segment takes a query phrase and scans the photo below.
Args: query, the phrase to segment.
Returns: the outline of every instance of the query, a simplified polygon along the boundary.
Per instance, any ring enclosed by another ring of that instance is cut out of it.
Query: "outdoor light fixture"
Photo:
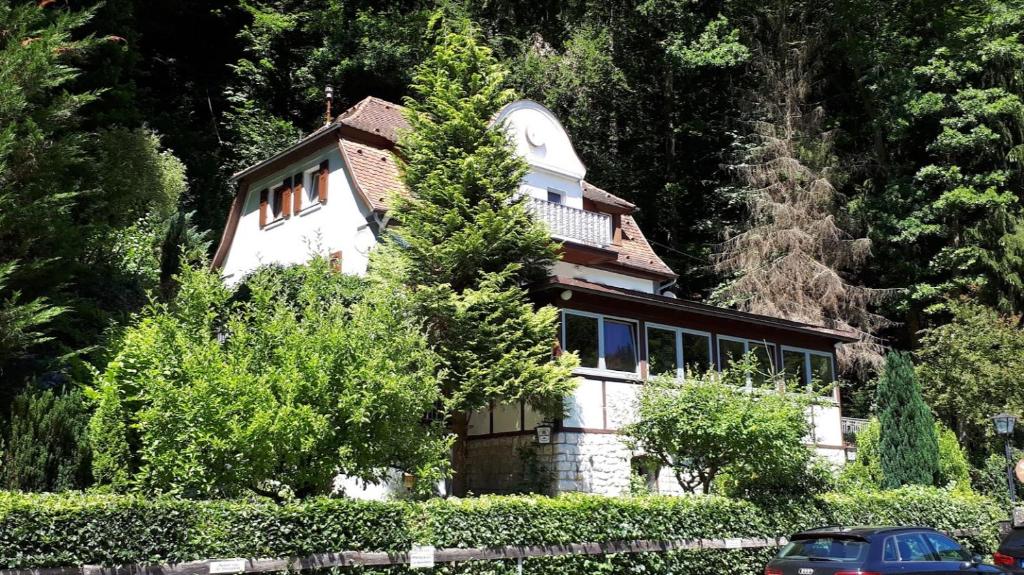
[[[998,414],[992,418],[994,422],[997,434],[1004,437],[1011,436],[1014,432],[1015,425],[1017,417],[1013,415],[1005,413]]]
[[[1016,504],[1016,486],[1014,478],[1012,456],[1011,439],[1013,435],[1017,417],[1013,415],[1005,413],[1001,413],[992,418],[998,435],[1004,438],[1005,455],[1007,464],[1006,468],[1007,482],[1010,497],[1011,513],[1015,510]]]
[[[570,290],[566,289],[566,290],[561,291],[560,296],[562,300],[567,301],[571,299],[573,294],[574,293]]]
[[[535,439],[537,444],[551,444],[552,424],[549,422],[540,422],[535,429]]]

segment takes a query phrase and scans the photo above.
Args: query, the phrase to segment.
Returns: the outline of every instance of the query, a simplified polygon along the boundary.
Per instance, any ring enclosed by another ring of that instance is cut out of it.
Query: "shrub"
[[[392,466],[417,475],[427,487],[446,471],[447,441],[436,425],[424,423],[424,415],[435,408],[437,399],[436,360],[398,296],[381,286],[365,290],[355,303],[353,282],[333,271],[322,257],[288,271],[262,270],[238,293],[230,292],[215,273],[198,269],[184,269],[178,293],[170,304],[153,306],[126,332],[122,347],[97,382],[98,407],[89,430],[96,453],[93,471],[98,481],[117,490],[137,489],[200,498],[245,496],[254,492],[279,497],[325,494],[332,491],[334,477],[340,472],[371,481],[382,477]]]
[[[879,457],[881,465],[883,487],[892,488],[910,484],[925,485],[934,485],[939,471],[938,456],[938,446],[933,417],[923,400],[913,367],[908,355],[893,352],[888,354],[877,388],[877,404],[879,408]]]
[[[846,463],[840,475],[840,483],[845,486],[872,489],[881,489],[883,481],[881,459],[879,455],[879,438],[880,426],[877,419],[873,419],[856,435],[857,455],[856,461]],[[938,440],[938,472],[936,486],[970,491],[971,487],[971,469],[965,453],[957,439],[956,434],[940,422],[935,421],[935,433]]]
[[[56,495],[0,494],[0,568],[95,564],[180,562],[207,558],[299,556],[319,552],[350,550],[401,551],[415,542],[443,547],[478,547],[602,542],[639,539],[665,540],[685,538],[773,537],[824,524],[921,524],[944,530],[984,527],[982,534],[965,541],[976,552],[990,552],[996,542],[995,521],[1003,515],[997,503],[985,497],[930,488],[914,487],[879,493],[830,494],[798,500],[756,503],[714,496],[609,498],[584,494],[557,497],[523,496],[380,503],[316,498],[285,504],[231,501],[199,501],[107,495]],[[607,570],[627,572],[759,573],[774,549],[688,551],[607,556],[527,559],[524,573],[589,575]],[[438,567],[438,573],[515,572],[509,562],[475,562]]]
[[[89,413],[81,392],[74,390],[64,393],[32,387],[14,398],[5,432],[6,446],[0,466],[3,488],[14,490],[35,491],[60,491],[86,488],[91,481],[90,464],[91,453],[86,436]]]
[[[811,454],[803,442],[810,429],[805,414],[808,401],[773,390],[756,390],[750,393],[744,389],[756,366],[756,359],[751,355],[721,373],[690,374],[684,384],[668,376],[657,377],[641,387],[637,400],[637,421],[621,429],[629,443],[672,471],[684,490],[710,492],[718,474],[723,473],[730,475],[729,483],[744,491],[743,485],[771,485],[772,491],[783,490],[799,482],[808,466]]]

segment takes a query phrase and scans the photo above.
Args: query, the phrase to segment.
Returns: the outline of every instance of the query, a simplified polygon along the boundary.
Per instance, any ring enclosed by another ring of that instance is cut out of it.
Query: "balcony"
[[[840,421],[842,437],[847,445],[856,445],[856,434],[860,432],[868,423],[868,420],[855,418],[842,417]]]
[[[588,211],[536,198],[528,197],[526,203],[527,209],[539,220],[546,224],[554,238],[573,242],[599,248],[603,248],[610,245],[612,241],[612,228],[611,215]]]

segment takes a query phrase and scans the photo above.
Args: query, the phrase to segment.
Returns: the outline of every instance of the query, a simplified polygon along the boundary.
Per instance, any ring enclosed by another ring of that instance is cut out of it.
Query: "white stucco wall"
[[[336,145],[331,145],[250,186],[230,249],[224,262],[223,275],[228,283],[235,283],[260,265],[271,264],[295,264],[307,261],[315,254],[326,255],[335,251],[342,251],[342,271],[351,274],[365,274],[369,249],[376,243],[367,221],[370,211],[354,193],[350,180],[343,167],[340,153]],[[260,230],[259,221],[260,190],[279,186],[285,177],[316,166],[326,158],[329,162],[328,198],[326,203],[309,205],[304,197],[303,210],[287,219],[275,221]]]

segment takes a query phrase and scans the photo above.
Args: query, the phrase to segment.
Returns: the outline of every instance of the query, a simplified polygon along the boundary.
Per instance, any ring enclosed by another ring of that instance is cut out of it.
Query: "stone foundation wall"
[[[533,434],[490,438],[471,439],[468,445],[467,466],[469,488],[474,494],[491,493],[538,492],[550,494],[572,492],[594,493],[613,496],[629,493],[632,472],[631,463],[633,458],[642,454],[629,449],[618,435],[603,433],[560,432],[553,434],[551,445],[536,445]],[[659,494],[681,494],[682,490],[670,471],[664,468],[659,474],[657,485]]]

